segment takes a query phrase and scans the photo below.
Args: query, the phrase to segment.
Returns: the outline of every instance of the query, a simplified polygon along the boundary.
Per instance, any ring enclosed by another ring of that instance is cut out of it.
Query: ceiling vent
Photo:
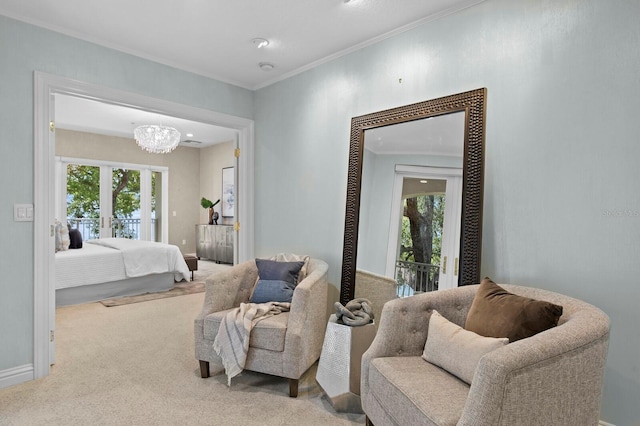
[[[187,140],[182,141],[183,144],[189,144],[198,145],[203,143],[204,142],[189,139]]]

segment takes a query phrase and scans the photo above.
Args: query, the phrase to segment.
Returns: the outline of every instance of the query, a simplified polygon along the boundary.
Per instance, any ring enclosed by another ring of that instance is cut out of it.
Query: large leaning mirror
[[[478,283],[480,277],[486,92],[484,88],[352,118],[351,126],[340,302],[344,304],[354,298],[356,269],[393,278],[401,285],[404,278],[413,277],[409,291],[425,291]]]

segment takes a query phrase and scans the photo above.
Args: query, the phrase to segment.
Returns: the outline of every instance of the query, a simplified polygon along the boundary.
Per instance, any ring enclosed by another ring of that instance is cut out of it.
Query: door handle
[[[454,276],[458,276],[459,268],[459,259],[460,258],[456,257],[454,263]]]
[[[446,274],[447,268],[447,256],[444,256],[443,258],[442,269],[442,273],[445,274]]]

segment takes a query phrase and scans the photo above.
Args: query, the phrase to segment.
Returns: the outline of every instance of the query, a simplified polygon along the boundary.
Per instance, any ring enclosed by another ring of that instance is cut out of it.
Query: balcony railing
[[[395,274],[397,285],[397,293],[399,297],[407,297],[417,293],[433,291],[438,290],[439,269],[439,265],[435,265],[415,262],[397,260]]]
[[[141,223],[140,219],[134,218],[112,218],[112,237],[126,238],[140,240],[140,227]],[[67,221],[73,228],[77,228],[85,239],[95,239],[100,237],[100,218],[68,218]],[[151,234],[151,241],[156,241],[156,219],[152,219]]]

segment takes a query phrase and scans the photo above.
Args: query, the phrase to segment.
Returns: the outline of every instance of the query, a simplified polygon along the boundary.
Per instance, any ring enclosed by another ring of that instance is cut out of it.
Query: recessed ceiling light
[[[269,45],[270,42],[266,39],[262,38],[255,38],[250,41],[256,46],[256,48],[260,49],[265,47]]]
[[[271,63],[263,62],[261,62],[257,65],[264,71],[271,71],[275,66]]]
[[[192,137],[195,135],[192,133],[187,133],[186,136],[188,137]]]

